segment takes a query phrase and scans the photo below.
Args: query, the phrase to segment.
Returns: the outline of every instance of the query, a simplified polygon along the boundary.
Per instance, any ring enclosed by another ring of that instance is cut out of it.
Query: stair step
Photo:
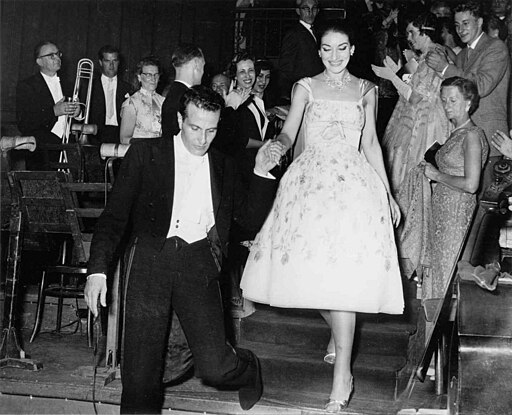
[[[297,392],[302,391],[308,394],[318,394],[323,398],[327,398],[332,384],[332,376],[333,366],[323,362],[323,355],[322,351],[312,352],[304,349],[299,345],[283,345],[246,341],[242,341],[240,346],[251,350],[257,354],[261,362],[262,368],[262,374],[265,384],[275,389],[293,390]],[[381,399],[392,400],[395,395],[397,373],[406,363],[405,357],[374,355],[363,354],[356,357],[353,364],[354,383],[355,387],[354,398],[367,399]]]
[[[312,351],[324,351],[329,340],[330,332],[327,325],[317,310],[283,309],[259,305],[255,313],[241,320],[241,338],[245,341],[255,341],[279,345],[284,344],[293,344]],[[407,323],[402,316],[393,316],[377,314],[358,314],[354,346],[354,354],[369,354],[392,355],[400,351],[406,351],[409,337],[414,328],[411,324]]]

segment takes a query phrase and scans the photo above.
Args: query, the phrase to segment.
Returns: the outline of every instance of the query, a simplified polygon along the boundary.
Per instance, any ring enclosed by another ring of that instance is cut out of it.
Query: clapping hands
[[[429,51],[426,56],[426,62],[429,67],[438,72],[442,72],[446,67],[449,63],[444,50],[437,48],[436,49]]]
[[[491,140],[491,144],[497,149],[506,157],[512,159],[512,138],[508,136],[498,129],[492,136]],[[512,135],[512,130],[508,133]]]
[[[225,98],[226,106],[231,107],[236,110],[251,94],[252,90],[248,89],[236,88]]]
[[[394,78],[396,73],[400,68],[400,66],[394,62],[392,58],[387,55],[383,62],[383,66],[377,66],[372,64],[371,67],[375,74],[381,78],[385,79],[390,80]]]

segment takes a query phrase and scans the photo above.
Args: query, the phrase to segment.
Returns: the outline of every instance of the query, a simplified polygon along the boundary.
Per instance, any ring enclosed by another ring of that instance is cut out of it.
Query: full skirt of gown
[[[403,312],[403,293],[387,193],[384,184],[358,148],[364,116],[360,102],[329,102],[312,99],[306,108],[306,146],[304,151],[290,166],[281,180],[274,204],[252,247],[244,271],[241,285],[244,297],[253,301],[281,307],[352,311],[374,313],[380,312],[398,314]],[[341,117],[349,118],[347,122],[334,121]]]

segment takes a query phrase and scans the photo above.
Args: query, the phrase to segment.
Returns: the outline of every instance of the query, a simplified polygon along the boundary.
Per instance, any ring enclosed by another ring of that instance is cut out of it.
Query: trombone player
[[[42,41],[34,49],[34,60],[39,68],[39,72],[19,82],[17,86],[16,101],[16,113],[18,129],[22,135],[35,136],[37,148],[35,152],[26,155],[26,170],[50,170],[50,162],[59,162],[59,151],[50,151],[43,146],[47,144],[61,144],[65,132],[66,116],[78,116],[80,109],[78,103],[68,101],[64,98],[72,95],[72,86],[60,81],[57,73],[61,67],[62,53],[54,43],[47,41]]]

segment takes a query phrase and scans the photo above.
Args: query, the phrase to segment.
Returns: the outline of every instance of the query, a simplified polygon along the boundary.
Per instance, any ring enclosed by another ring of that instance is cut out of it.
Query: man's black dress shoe
[[[248,410],[252,408],[260,399],[262,395],[263,391],[263,386],[261,373],[261,369],[259,360],[255,354],[251,352],[251,361],[250,359],[248,370],[254,373],[252,380],[249,384],[244,386],[239,389],[239,399],[240,405],[243,410]]]

